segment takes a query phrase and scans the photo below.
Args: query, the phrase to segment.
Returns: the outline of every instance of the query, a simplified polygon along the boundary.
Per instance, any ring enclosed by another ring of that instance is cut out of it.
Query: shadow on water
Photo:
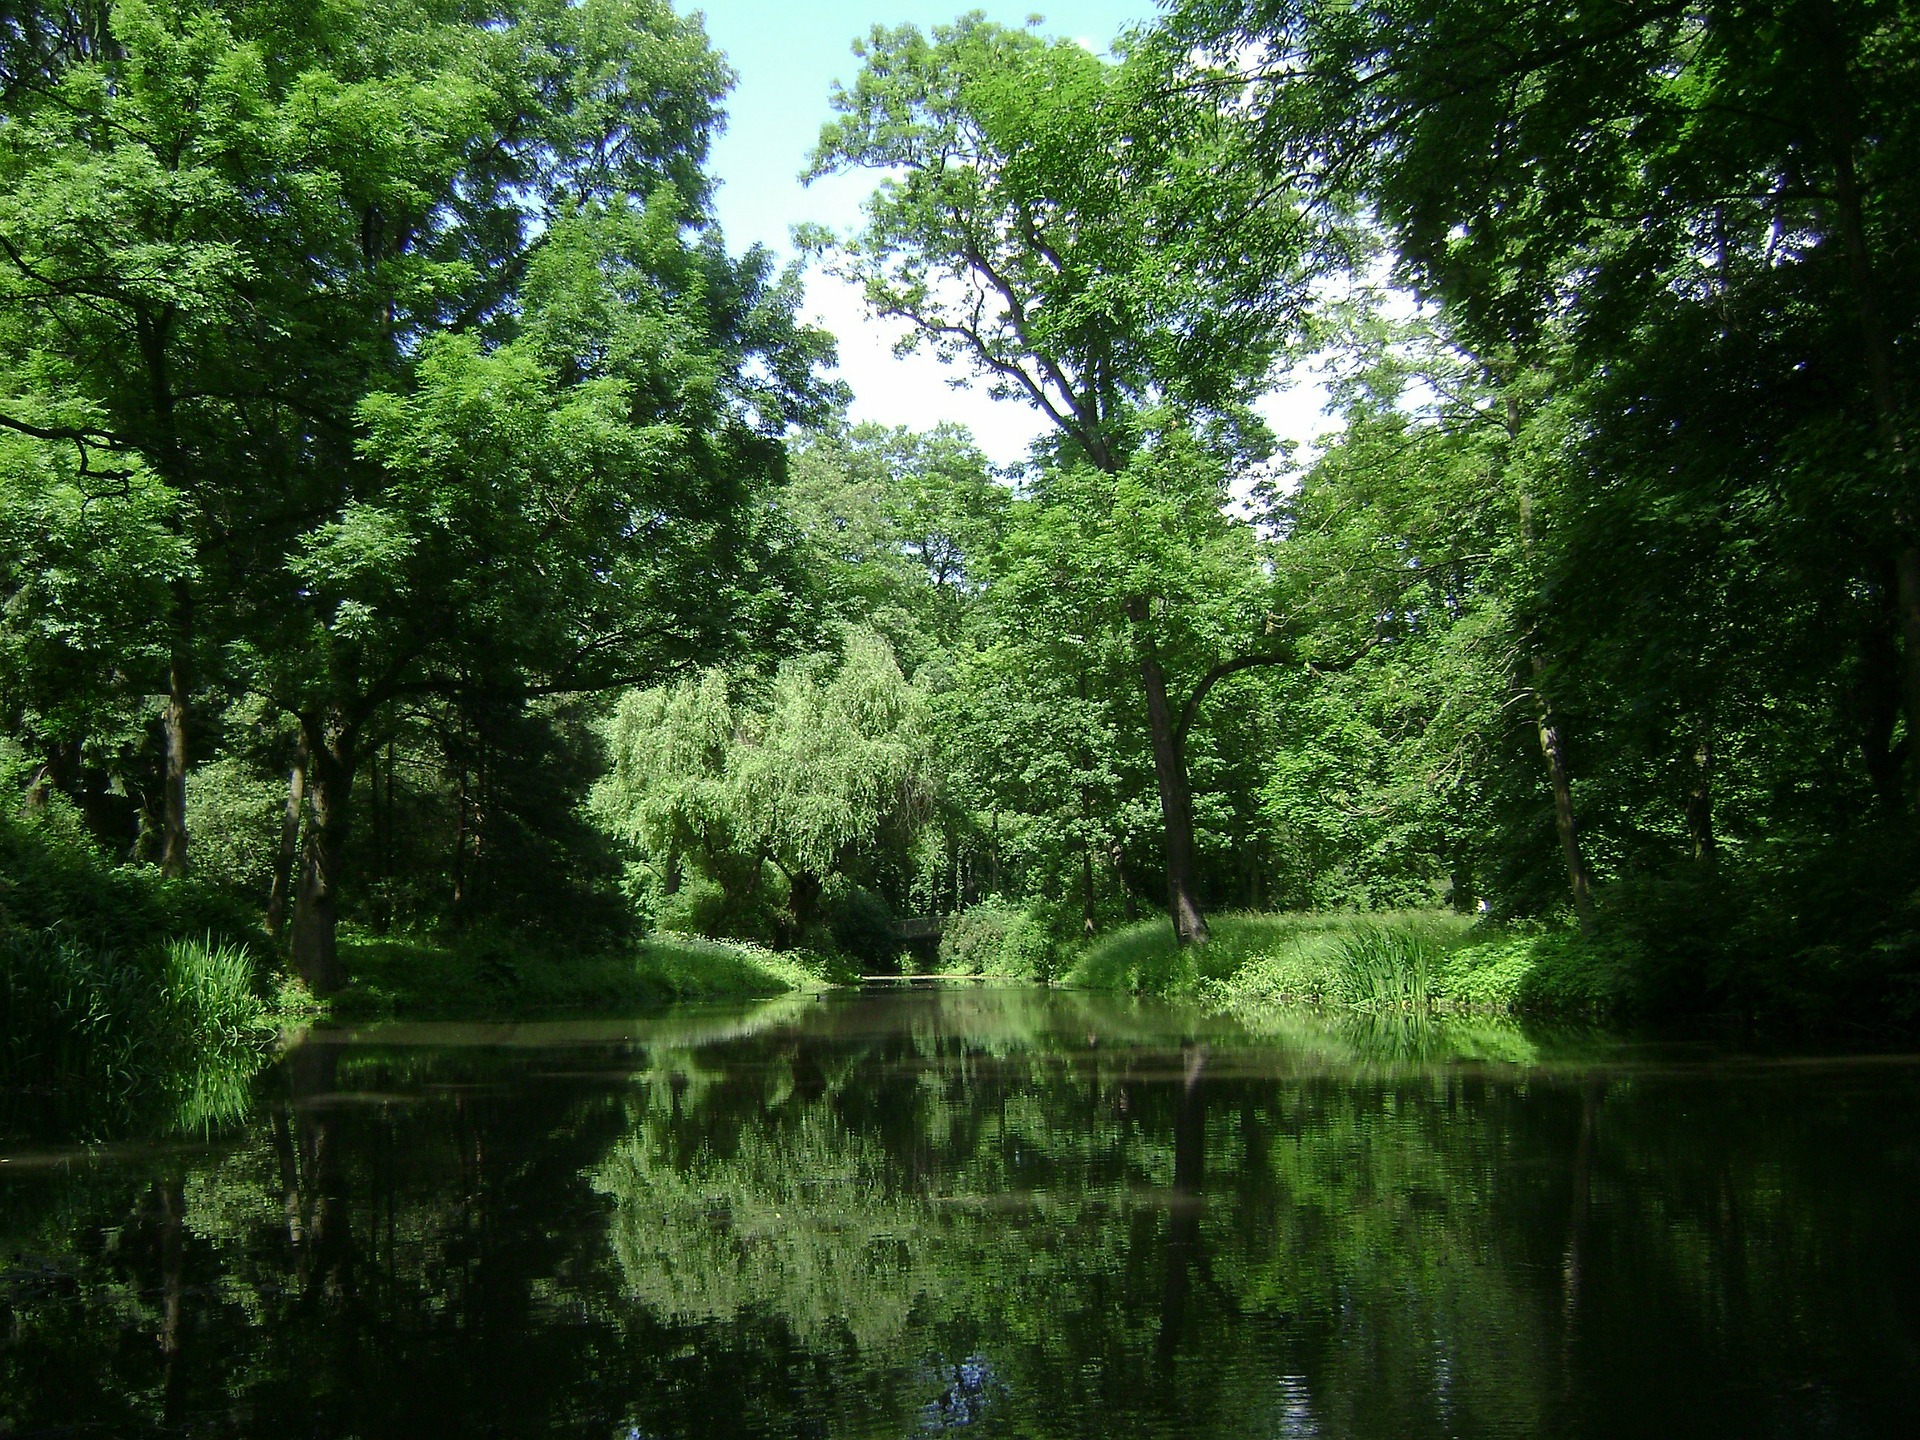
[[[0,1156],[0,1434],[859,1436],[919,1435],[1430,1436],[1908,1433],[1907,1377],[1920,1372],[1920,1266],[1908,1241],[1920,1164],[1920,1064],[1909,1057],[1749,1056],[1464,1020],[1278,1012],[1240,1018],[1102,995],[984,987],[893,987],[862,994],[700,1007],[635,1021],[383,1026],[313,1033],[244,1092],[240,1122],[187,1144],[167,1123],[126,1144]]]

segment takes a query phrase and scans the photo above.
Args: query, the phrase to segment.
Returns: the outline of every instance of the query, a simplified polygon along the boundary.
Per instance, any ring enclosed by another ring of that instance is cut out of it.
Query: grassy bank
[[[1468,919],[1442,910],[1372,914],[1310,913],[1220,915],[1211,922],[1212,943],[1199,948],[1179,948],[1165,920],[1142,922],[1093,941],[1067,968],[1064,982],[1093,988],[1202,999],[1229,1006],[1328,1004],[1367,1009],[1419,1007],[1500,1013],[1532,1012],[1601,1017],[1617,1009],[1621,993],[1617,963],[1606,952],[1556,932],[1490,935],[1475,930]]]
[[[217,891],[188,882],[162,880],[154,870],[111,866],[85,840],[50,823],[0,817],[0,1133],[107,1133],[129,1123],[169,1122],[188,1130],[215,1123],[245,1101],[248,1082],[262,1062],[275,1026],[262,955],[245,924]]]
[[[499,932],[448,940],[343,935],[342,954],[353,983],[326,1003],[325,1013],[338,1018],[506,1018],[571,1010],[615,1011],[654,1007],[674,1001],[757,997],[823,989],[843,978],[825,959],[799,952],[776,952],[756,945],[659,932],[622,952],[585,954],[551,951]]]
[[[133,1128],[204,1129],[242,1112],[279,1029],[320,1017],[504,1018],[571,1010],[628,1011],[689,999],[768,996],[821,989],[840,976],[820,957],[775,952],[744,944],[662,934],[615,953],[569,953],[483,929],[450,942],[343,935],[344,958],[355,983],[322,1005],[285,979],[284,963],[265,942],[252,908],[207,883],[163,879],[153,867],[115,865],[57,811],[44,820],[0,815],[0,1136],[103,1136]]]

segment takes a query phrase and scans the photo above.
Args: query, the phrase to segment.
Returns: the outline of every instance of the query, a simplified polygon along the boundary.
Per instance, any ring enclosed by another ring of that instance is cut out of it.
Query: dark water
[[[631,1023],[398,1027],[315,1036],[264,1076],[251,1118],[226,1135],[8,1155],[0,1167],[0,1434],[838,1436],[1895,1436],[1920,1434],[1920,1066],[1914,1058],[1757,1059],[1470,1025],[1439,1029],[1293,1018],[1262,1033],[1186,1011],[1030,991],[919,990],[691,1011]]]

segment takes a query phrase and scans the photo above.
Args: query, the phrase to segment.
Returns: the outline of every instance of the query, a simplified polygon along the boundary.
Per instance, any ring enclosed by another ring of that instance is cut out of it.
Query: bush
[[[167,1105],[186,1105],[201,1123],[214,1116],[213,1096],[237,1094],[231,1076],[256,1069],[267,1018],[245,922],[235,923],[235,904],[213,887],[189,881],[164,881],[151,869],[113,866],[81,839],[29,820],[0,816],[0,1090],[10,1101],[0,1127],[106,1131]],[[229,1078],[214,1086],[203,1072],[217,1067]]]
[[[1778,840],[1740,857],[1687,865],[1618,882],[1602,896],[1601,934],[1621,970],[1622,1005],[1641,1018],[1722,1015],[1819,1025],[1835,1021],[1911,1026],[1920,1020],[1920,840],[1905,823],[1862,824],[1841,836]]]
[[[779,928],[782,899],[765,883],[755,886],[749,895],[730,897],[717,882],[694,872],[671,894],[656,890],[641,895],[640,908],[642,922],[651,929],[762,944],[772,943]]]
[[[999,899],[989,899],[946,919],[937,957],[940,973],[959,976],[994,976],[1051,982],[1058,970],[1057,952],[1041,919],[1029,911]]]
[[[263,904],[270,885],[287,795],[286,779],[266,780],[239,758],[227,757],[196,768],[189,773],[187,783],[187,824],[192,846],[192,865],[196,876],[253,895]]]

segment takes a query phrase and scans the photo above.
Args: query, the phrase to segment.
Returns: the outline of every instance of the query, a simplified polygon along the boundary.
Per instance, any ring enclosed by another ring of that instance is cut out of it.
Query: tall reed
[[[1368,925],[1357,926],[1338,943],[1335,959],[1339,999],[1361,1009],[1425,1009],[1433,1000],[1433,978],[1445,947],[1439,936],[1422,927],[1411,925]]]

